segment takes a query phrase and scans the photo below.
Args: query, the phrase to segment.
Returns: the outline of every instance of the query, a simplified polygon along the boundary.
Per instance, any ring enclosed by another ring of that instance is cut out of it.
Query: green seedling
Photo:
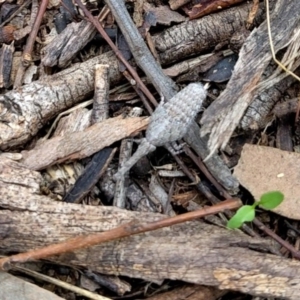
[[[281,192],[277,191],[273,191],[263,194],[260,199],[260,200],[256,202],[252,205],[245,205],[238,209],[234,216],[229,220],[227,224],[227,228],[231,229],[235,229],[240,227],[242,226],[244,222],[252,222],[255,217],[255,208],[258,206],[264,209],[268,210],[273,209],[280,205],[283,200],[284,200],[284,196]]]

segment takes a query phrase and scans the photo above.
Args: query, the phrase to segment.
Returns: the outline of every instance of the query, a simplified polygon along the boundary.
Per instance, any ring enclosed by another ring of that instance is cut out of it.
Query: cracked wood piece
[[[244,116],[241,121],[241,127],[244,129],[257,129],[265,126],[268,121],[266,121],[268,115],[276,102],[281,98],[288,87],[298,80],[297,79],[282,71],[282,69],[273,61],[266,69],[260,81],[259,88],[256,93],[257,95],[247,109]],[[281,63],[298,77],[300,72],[299,67],[300,63],[299,52],[300,45],[299,41],[300,35],[300,29],[294,32],[293,38],[287,48],[284,55],[281,60]]]
[[[268,118],[267,117],[274,106],[276,102],[277,102],[284,97],[284,93],[288,87],[289,87],[297,80],[291,76],[287,76],[282,80],[278,83],[275,84],[270,88],[256,95],[254,99],[246,110],[244,115],[241,120],[240,125],[244,130],[256,130],[260,128],[264,128],[268,122]],[[295,72],[298,74],[300,72]]]
[[[251,9],[252,3],[247,3],[242,5],[224,10],[212,15],[205,16],[198,20],[188,21],[176,26],[174,26],[153,37],[154,42],[162,64],[168,64],[172,62],[180,61],[185,57],[191,56],[210,50],[218,44],[225,41],[229,41],[234,33],[243,29]],[[262,22],[263,16],[262,3],[255,19],[254,25],[257,25]]]
[[[91,124],[94,124],[103,120],[104,120],[108,119],[109,115],[109,91],[110,87],[108,73],[109,75],[109,65],[97,64],[95,67],[95,85],[93,101],[93,108],[91,118]]]
[[[11,86],[11,82],[10,78],[12,67],[14,50],[15,52],[14,42],[13,42],[9,45],[5,45],[7,44],[2,43],[2,47],[0,51],[0,88],[8,88]]]
[[[300,296],[300,261],[289,259],[265,253],[271,246],[270,241],[263,239],[252,238],[239,231],[232,231],[198,221],[192,221],[186,223],[133,236],[95,246],[72,253],[55,256],[52,260],[80,267],[86,267],[95,272],[132,277],[154,282],[159,282],[165,279],[178,280],[242,292],[261,297],[279,297],[285,299],[298,300]],[[1,253],[20,252],[59,242],[71,237],[109,230],[127,222],[141,220],[146,223],[164,218],[162,214],[140,213],[123,210],[114,207],[92,206],[85,206],[54,201],[45,196],[40,195],[39,189],[42,179],[38,172],[28,170],[21,164],[1,158],[0,163],[0,219]]]
[[[96,63],[110,64],[110,79],[113,85],[120,77],[116,58],[111,51],[100,56],[83,63],[77,64],[72,67],[61,72],[24,86],[18,89],[10,91],[0,96],[0,149],[4,150],[24,143],[37,133],[40,128],[56,115],[81,101],[91,93],[94,87],[94,67]]]
[[[203,126],[201,130],[202,135],[210,133],[208,145],[211,153],[215,152],[219,147],[224,148],[253,98],[255,90],[264,70],[271,60],[271,54],[267,30],[266,20],[258,29],[253,30],[241,49],[238,61],[233,72],[232,76],[225,89],[221,94],[204,113],[201,122]],[[285,47],[289,42],[295,30],[300,29],[300,21],[297,14],[299,4],[297,0],[293,0],[285,1],[281,0],[276,2],[276,6],[271,17],[272,34],[274,46],[277,51]],[[282,20],[285,20],[285,26],[282,26]]]
[[[206,91],[201,83],[191,83],[173,97],[167,103],[160,103],[151,116],[145,137],[142,140],[137,150],[131,158],[124,163],[115,176],[116,180],[122,178],[129,169],[140,159],[160,146],[165,146],[182,138],[187,132],[198,112],[200,111],[202,104],[206,97]]]
[[[42,65],[50,67],[57,66],[61,68],[69,64],[74,57],[88,42],[92,40],[97,32],[95,28],[91,23],[86,20],[82,20],[81,22],[76,23],[74,22],[68,25],[66,29],[57,36],[53,41],[43,48]]]
[[[271,62],[264,72],[260,81],[259,87],[256,93],[257,95],[247,109],[243,118],[242,119],[240,124],[243,129],[256,129],[265,127],[268,122],[268,116],[275,103],[281,98],[288,87],[297,80],[296,78],[291,76],[287,73],[282,71],[282,69],[275,62]],[[299,68],[300,62],[299,51],[300,45],[299,41],[300,35],[300,30],[296,30],[281,60],[282,65],[298,76],[300,71]],[[297,96],[294,90],[294,96]]]
[[[97,123],[84,130],[79,132],[75,132],[65,136],[58,136],[38,144],[34,149],[27,151],[22,151],[22,163],[32,170],[40,170],[55,164],[84,158],[89,156],[119,140],[134,134],[142,130],[147,126],[149,119],[144,117],[136,118],[122,119],[122,115],[118,117],[111,118],[100,123]]]

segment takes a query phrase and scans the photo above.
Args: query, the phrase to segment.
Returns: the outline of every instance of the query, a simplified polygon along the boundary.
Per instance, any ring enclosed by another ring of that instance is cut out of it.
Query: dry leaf
[[[273,211],[283,216],[294,219],[300,220],[300,167],[300,154],[293,152],[283,151],[275,148],[255,145],[245,144],[238,164],[235,168],[234,174],[243,186],[251,192],[255,199],[259,200],[261,195],[267,192],[278,190],[284,194],[284,200],[279,207],[275,208]]]

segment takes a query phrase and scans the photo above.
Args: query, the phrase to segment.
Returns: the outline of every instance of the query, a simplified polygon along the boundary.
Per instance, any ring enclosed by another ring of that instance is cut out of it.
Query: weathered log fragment
[[[213,286],[223,289],[230,289],[264,297],[280,297],[286,299],[300,299],[300,265],[299,261],[282,258],[259,251],[268,251],[271,245],[269,241],[249,237],[238,231],[230,231],[216,226],[208,225],[201,221],[194,221],[106,243],[73,253],[56,256],[53,260],[77,266],[83,266],[105,274],[123,275],[158,282],[166,278],[180,280],[193,283]],[[1,157],[0,162],[0,219],[1,253],[20,252],[65,240],[71,237],[109,230],[130,221],[143,222],[149,222],[166,217],[158,214],[132,212],[112,207],[96,207],[56,202],[40,194],[39,189],[42,179],[39,173],[26,169],[20,164]]]
[[[99,63],[110,64],[110,75],[111,85],[120,79],[120,75],[115,57],[111,51],[100,56],[83,63],[74,65],[74,66],[59,73],[24,86],[16,90],[12,90],[0,96],[0,149],[5,149],[22,144],[36,134],[41,127],[57,114],[71,107],[87,97],[92,91],[94,87],[94,66]]]
[[[179,61],[186,57],[200,53],[211,49],[220,43],[229,42],[229,41],[233,34],[245,28],[245,24],[252,5],[252,3],[247,3],[242,5],[221,11],[217,13],[206,16],[196,20],[188,21],[164,31],[154,37],[155,45],[159,53],[162,64],[170,64],[168,63]],[[262,22],[264,15],[263,5],[261,7],[256,17],[254,24],[257,25]]]

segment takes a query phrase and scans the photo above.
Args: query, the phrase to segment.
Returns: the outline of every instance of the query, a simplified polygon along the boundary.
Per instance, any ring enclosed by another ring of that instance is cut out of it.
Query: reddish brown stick
[[[38,14],[34,23],[32,30],[29,35],[25,48],[23,52],[23,65],[27,67],[32,61],[32,57],[31,52],[32,54],[33,47],[40,25],[42,21],[43,16],[46,10],[49,0],[42,0],[38,13]]]
[[[0,259],[0,269],[7,269],[11,263],[19,263],[45,258],[49,256],[65,253],[92,246],[98,244],[141,233],[155,230],[161,228],[170,226],[192,220],[209,215],[216,214],[225,210],[236,209],[242,205],[242,202],[238,199],[228,199],[216,205],[173,217],[164,219],[146,224],[139,223],[138,220],[127,223],[116,228],[105,232],[73,238],[61,243],[47,246],[43,248],[26,252]]]
[[[291,252],[292,256],[297,259],[300,260],[300,252],[292,245],[288,242],[284,240],[269,228],[256,218],[253,221],[254,224],[261,230],[271,237],[281,245]]]
[[[75,0],[75,1],[82,10],[87,17],[88,19],[96,28],[112,49],[118,58],[126,67],[141,89],[154,106],[157,106],[158,104],[156,100],[147,88],[140,78],[136,72],[131,66],[109,37],[103,28],[98,20],[94,17],[92,15],[86,8],[82,3],[80,0]]]

